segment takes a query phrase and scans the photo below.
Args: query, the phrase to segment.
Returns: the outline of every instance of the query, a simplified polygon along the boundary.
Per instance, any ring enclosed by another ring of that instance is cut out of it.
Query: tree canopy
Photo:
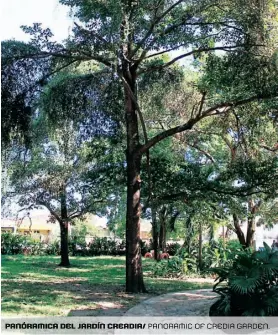
[[[150,171],[151,150],[162,141],[173,136],[182,138],[181,133],[185,134],[188,145],[205,155],[196,160],[195,150],[185,150],[187,162],[178,161],[178,171],[165,178],[166,183],[177,185],[186,185],[186,189],[176,191],[185,195],[206,192],[219,195],[249,196],[251,191],[271,187],[269,180],[265,181],[264,176],[277,168],[275,159],[266,161],[263,154],[259,162],[254,154],[247,153],[244,147],[249,128],[245,125],[268,117],[277,124],[277,50],[276,39],[277,5],[275,1],[248,0],[244,1],[185,0],[117,1],[60,0],[60,4],[69,5],[75,20],[72,34],[62,43],[54,42],[50,29],[43,29],[39,23],[22,29],[32,37],[28,47],[23,53],[12,55],[8,53],[4,64],[19,66],[25,62],[31,62],[49,64],[50,70],[44,73],[35,69],[36,83],[44,83],[57,74],[44,90],[49,118],[58,123],[66,119],[77,120],[83,137],[90,136],[91,125],[96,124],[100,132],[121,129],[120,133],[126,137],[124,165],[126,174],[126,291],[131,292],[145,292],[140,251],[141,184],[151,180]],[[204,147],[204,142],[194,140],[194,131],[203,131],[207,121],[207,131],[216,123],[221,124],[221,130],[232,144],[238,147],[237,159],[227,163],[228,154],[223,155],[216,169],[212,157]],[[179,65],[186,59],[191,59],[191,70],[190,79],[184,80],[187,74]],[[147,180],[142,179],[142,156],[146,154]],[[232,115],[237,119],[236,124],[224,124]],[[76,73],[64,74],[66,68],[76,68]],[[12,131],[20,120],[15,120],[7,129]],[[233,183],[241,178],[242,184],[237,189]],[[211,163],[203,167],[203,159],[210,159]],[[262,144],[273,149],[274,143]]]

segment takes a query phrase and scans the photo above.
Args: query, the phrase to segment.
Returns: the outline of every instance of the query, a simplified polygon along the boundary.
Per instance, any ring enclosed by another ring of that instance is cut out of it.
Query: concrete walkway
[[[127,311],[124,316],[209,316],[209,309],[218,296],[209,289],[201,289],[199,290],[192,290],[183,292],[171,293],[166,294],[155,297],[145,300]]]

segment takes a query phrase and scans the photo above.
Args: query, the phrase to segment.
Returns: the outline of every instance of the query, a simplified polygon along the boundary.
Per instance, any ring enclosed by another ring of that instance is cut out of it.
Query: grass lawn
[[[128,309],[142,300],[158,294],[193,289],[213,287],[210,283],[203,283],[196,280],[188,281],[178,279],[166,280],[168,279],[146,277],[145,282],[149,293],[144,295],[134,294],[128,294],[124,293],[125,273],[125,262],[124,257],[71,257],[71,268],[58,268],[59,257],[53,256],[29,256],[17,255],[15,256],[2,256],[2,316],[35,316],[59,316],[76,315],[80,316],[97,315],[121,315]],[[144,271],[150,270],[153,265],[153,260],[143,259]]]

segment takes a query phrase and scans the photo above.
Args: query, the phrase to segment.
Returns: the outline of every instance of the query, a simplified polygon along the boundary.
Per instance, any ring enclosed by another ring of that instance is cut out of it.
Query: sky
[[[69,16],[69,7],[59,4],[58,0],[3,0],[1,3],[1,40],[13,39],[12,38],[23,41],[27,41],[29,37],[20,28],[21,25],[31,25],[34,23],[42,23],[43,28],[50,28],[54,34],[55,40],[60,41],[66,38],[71,29],[72,21]]]
[[[59,0],[3,0],[1,3],[1,40],[14,39],[22,41],[29,41],[29,36],[22,31],[20,27],[22,25],[26,25],[30,26],[34,23],[42,23],[42,28],[50,28],[54,35],[53,40],[58,41],[59,42],[68,37],[69,34],[73,25],[73,21],[69,16],[69,7],[59,4]],[[172,57],[175,57],[180,54],[180,51],[172,51]],[[186,63],[186,61],[184,60],[179,63],[182,65]],[[191,62],[191,57],[187,62]]]

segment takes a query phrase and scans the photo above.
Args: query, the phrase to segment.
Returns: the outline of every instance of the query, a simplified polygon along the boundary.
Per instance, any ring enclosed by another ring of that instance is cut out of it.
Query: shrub
[[[27,255],[44,255],[45,253],[46,248],[46,244],[43,243],[32,239],[31,237],[27,237],[27,241],[26,245],[23,250],[23,253]]]
[[[10,254],[14,255],[15,254],[19,254],[23,253],[23,251],[28,245],[28,240],[27,236],[16,234],[11,233],[7,232],[8,233],[2,233],[1,236],[1,254]]]
[[[181,249],[181,245],[180,244],[176,242],[177,243],[167,243],[165,252],[169,254],[171,256],[172,256],[176,255],[179,249]]]
[[[18,234],[8,233],[3,233],[1,236],[1,254],[15,254],[38,255],[60,255],[60,242],[56,241],[46,244],[33,240],[30,236],[26,236]],[[87,245],[85,237],[81,235],[77,235],[69,237],[69,255],[74,256],[98,256],[102,255],[119,256],[125,255],[125,241],[121,240],[113,240],[105,237],[103,238],[96,237]],[[147,245],[143,244],[143,248],[147,248]]]
[[[74,256],[85,256],[88,254],[87,245],[85,238],[85,236],[79,235],[73,235],[75,236],[70,236],[69,239],[68,243],[69,255]]]
[[[223,239],[219,239],[213,243],[205,243],[202,250],[203,257],[202,262],[203,260],[203,266],[204,270],[213,267],[217,267],[230,264],[235,257],[243,251],[242,247],[240,243],[236,240],[231,240],[224,243]]]
[[[8,233],[2,233],[1,236],[1,254],[9,254],[13,255],[15,254],[36,255],[40,255],[45,254],[46,246],[44,243],[35,240],[28,236],[18,234]]]
[[[270,247],[264,243],[264,251],[251,252],[247,250],[242,252],[236,257],[230,266],[212,269],[218,275],[217,282],[213,289],[221,297],[210,307],[210,316],[278,316],[278,252],[272,251]]]
[[[45,254],[48,255],[60,255],[60,242],[57,240],[47,244],[45,248]]]
[[[153,274],[154,276],[167,277],[179,277],[185,273],[184,268],[185,263],[184,262],[181,258],[177,256],[173,256],[173,257],[167,260],[160,260],[162,261],[156,263],[154,269]]]
[[[114,256],[119,255],[124,255],[125,253],[125,242],[123,241],[111,240],[105,237],[103,238],[96,237],[89,243],[88,250],[88,254],[91,256],[110,255]]]

